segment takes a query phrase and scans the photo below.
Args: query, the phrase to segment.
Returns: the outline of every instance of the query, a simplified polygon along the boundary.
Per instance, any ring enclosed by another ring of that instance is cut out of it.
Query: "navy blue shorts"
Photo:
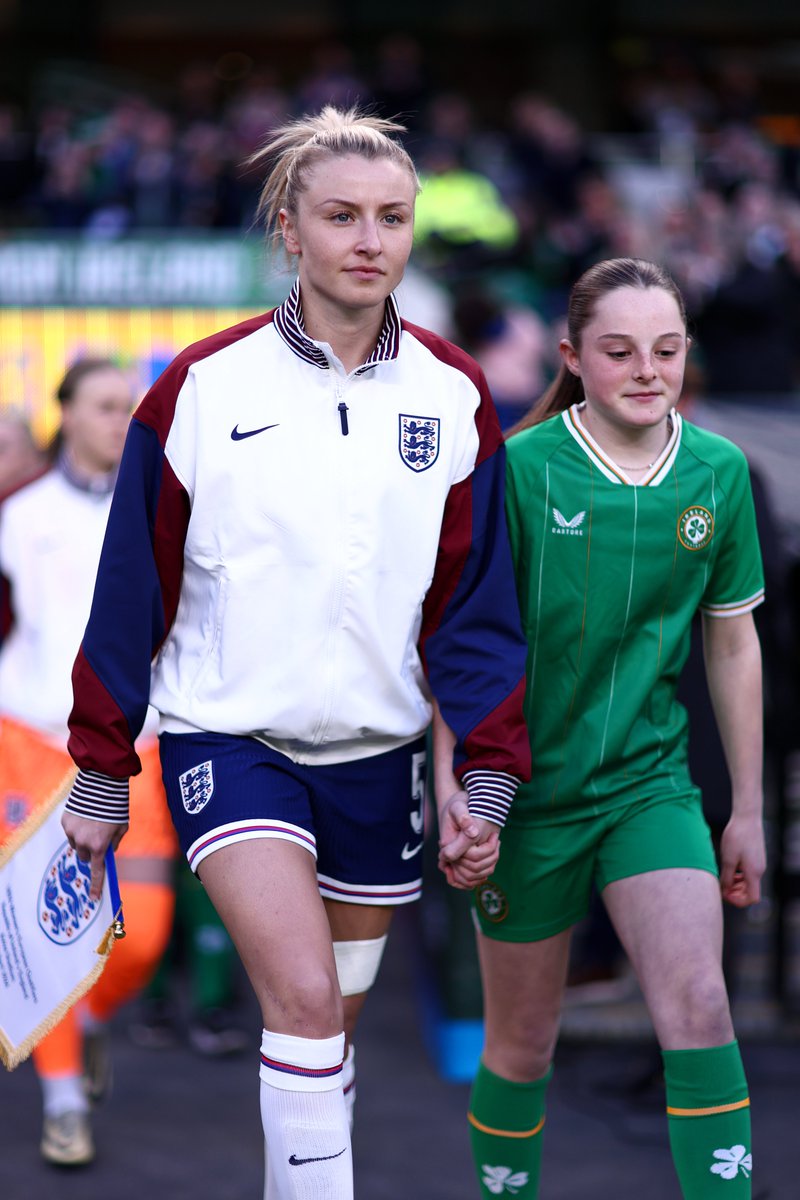
[[[165,734],[160,737],[162,772],[169,806],[182,848],[193,871],[213,850],[248,839],[277,838],[297,843],[315,856],[321,894],[326,898],[360,904],[395,905],[417,900],[420,896],[426,769],[425,737],[386,753],[350,762],[328,765],[302,766],[250,737],[210,733]]]

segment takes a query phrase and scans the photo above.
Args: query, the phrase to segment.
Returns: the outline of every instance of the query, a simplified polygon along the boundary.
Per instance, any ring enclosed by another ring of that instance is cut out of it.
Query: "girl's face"
[[[569,370],[581,379],[588,412],[600,425],[630,432],[660,425],[679,400],[689,342],[678,304],[670,292],[658,287],[644,289],[625,286],[608,293],[597,302],[594,313],[582,332],[579,351],[565,338],[560,345],[563,360]]]
[[[88,373],[79,382],[71,399],[63,406],[61,423],[64,443],[79,467],[89,472],[107,473],[115,468],[120,460],[134,403],[132,388],[123,372],[112,367],[103,367]]]
[[[280,220],[285,244],[289,253],[297,256],[304,310],[310,303],[340,310],[362,310],[381,305],[401,280],[412,248],[415,184],[407,169],[386,158],[370,159],[354,154],[322,159],[307,176],[295,215],[281,209]]]

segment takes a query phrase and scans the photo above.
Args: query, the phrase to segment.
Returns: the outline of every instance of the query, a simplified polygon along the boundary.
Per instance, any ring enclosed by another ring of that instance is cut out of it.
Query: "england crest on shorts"
[[[75,941],[91,926],[99,911],[99,905],[89,898],[91,872],[89,864],[78,859],[74,851],[65,840],[50,860],[40,884],[38,900],[38,925],[49,940],[59,945],[65,945]]]
[[[402,460],[412,471],[421,472],[432,466],[439,454],[440,419],[436,418],[399,414],[399,449]]]
[[[211,798],[214,789],[213,768],[212,760],[208,760],[182,773],[178,778],[183,806],[188,813],[193,815],[198,813],[204,808]]]

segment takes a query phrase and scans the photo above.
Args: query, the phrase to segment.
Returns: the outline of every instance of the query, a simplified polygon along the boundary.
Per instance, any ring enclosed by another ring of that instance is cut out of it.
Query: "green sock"
[[[473,1084],[468,1116],[473,1157],[484,1200],[497,1195],[522,1195],[527,1200],[534,1200],[538,1193],[546,1089],[552,1074],[552,1067],[542,1079],[529,1083],[509,1081],[493,1073],[481,1063]]]
[[[737,1041],[718,1047],[663,1052],[670,1142],[673,1159],[685,1200],[705,1200],[714,1196],[724,1200],[744,1200],[751,1197],[751,1127],[748,1089]]]

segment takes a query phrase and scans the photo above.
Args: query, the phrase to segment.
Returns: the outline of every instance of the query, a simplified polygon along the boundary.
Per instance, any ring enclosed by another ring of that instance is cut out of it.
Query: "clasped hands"
[[[490,876],[496,865],[499,856],[500,842],[500,827],[495,823],[469,813],[467,793],[458,789],[439,807],[439,855],[438,864],[450,885],[461,890],[471,890]]]

